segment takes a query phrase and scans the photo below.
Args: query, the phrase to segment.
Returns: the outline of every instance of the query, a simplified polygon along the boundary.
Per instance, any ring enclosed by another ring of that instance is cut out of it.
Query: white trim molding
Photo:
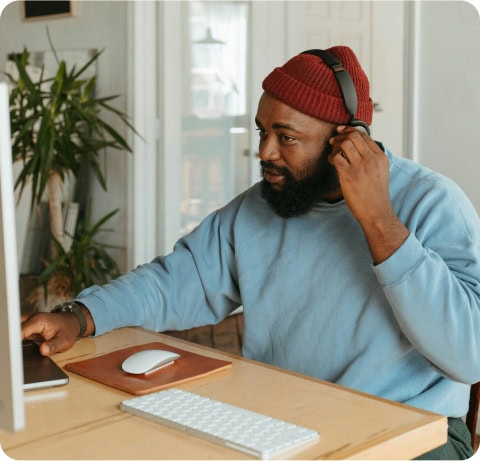
[[[128,91],[129,111],[132,115],[132,122],[140,136],[132,136],[131,144],[133,148],[133,152],[128,161],[128,170],[127,239],[128,243],[127,264],[130,268],[151,260],[156,254],[157,226],[155,199],[157,192],[156,116],[157,111],[156,102],[156,76],[157,54],[156,20],[157,2],[128,2],[128,16],[130,20],[128,25],[129,73],[129,84]]]

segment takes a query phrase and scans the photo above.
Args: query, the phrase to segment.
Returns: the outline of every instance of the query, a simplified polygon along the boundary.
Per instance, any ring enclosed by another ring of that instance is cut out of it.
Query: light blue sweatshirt
[[[190,234],[179,240],[171,254],[144,265],[101,288],[92,286],[76,298],[88,307],[95,321],[97,336],[117,327],[137,325],[156,331],[183,329],[219,322],[240,304],[244,310],[244,356],[389,399],[455,417],[463,416],[467,411],[470,383],[480,380],[480,223],[477,213],[462,191],[450,180],[409,160],[395,157],[387,151],[390,162],[390,193],[395,212],[412,233],[402,246],[387,260],[374,267],[363,232],[343,201],[334,204],[320,203],[304,216],[283,219],[275,214],[261,196],[258,183],[223,208],[211,214]]]

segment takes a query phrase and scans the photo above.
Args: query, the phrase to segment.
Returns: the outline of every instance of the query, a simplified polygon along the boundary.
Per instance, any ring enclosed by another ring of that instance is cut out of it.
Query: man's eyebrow
[[[300,131],[296,129],[290,125],[285,123],[274,123],[272,126],[272,128],[277,129],[285,129],[296,132],[298,132]],[[264,127],[263,126],[259,120],[255,116],[255,122],[257,126],[262,127]]]
[[[297,132],[300,130],[295,129],[295,128],[288,124],[279,123],[275,123],[271,126],[275,129],[286,129],[292,131]]]

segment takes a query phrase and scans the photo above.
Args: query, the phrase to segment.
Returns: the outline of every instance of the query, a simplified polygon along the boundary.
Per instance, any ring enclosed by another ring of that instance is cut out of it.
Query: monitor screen
[[[25,425],[23,390],[23,368],[21,342],[19,280],[16,239],[15,220],[15,204],[13,184],[11,144],[8,89],[6,83],[0,82],[0,371],[0,427],[9,431],[15,431],[23,429]]]

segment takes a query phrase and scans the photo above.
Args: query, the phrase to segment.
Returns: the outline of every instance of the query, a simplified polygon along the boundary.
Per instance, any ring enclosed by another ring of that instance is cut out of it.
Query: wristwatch
[[[50,311],[53,313],[57,313],[66,312],[71,313],[75,315],[80,324],[80,330],[78,334],[77,339],[83,337],[87,327],[87,323],[86,318],[80,307],[81,305],[75,301],[71,301],[56,306]]]

